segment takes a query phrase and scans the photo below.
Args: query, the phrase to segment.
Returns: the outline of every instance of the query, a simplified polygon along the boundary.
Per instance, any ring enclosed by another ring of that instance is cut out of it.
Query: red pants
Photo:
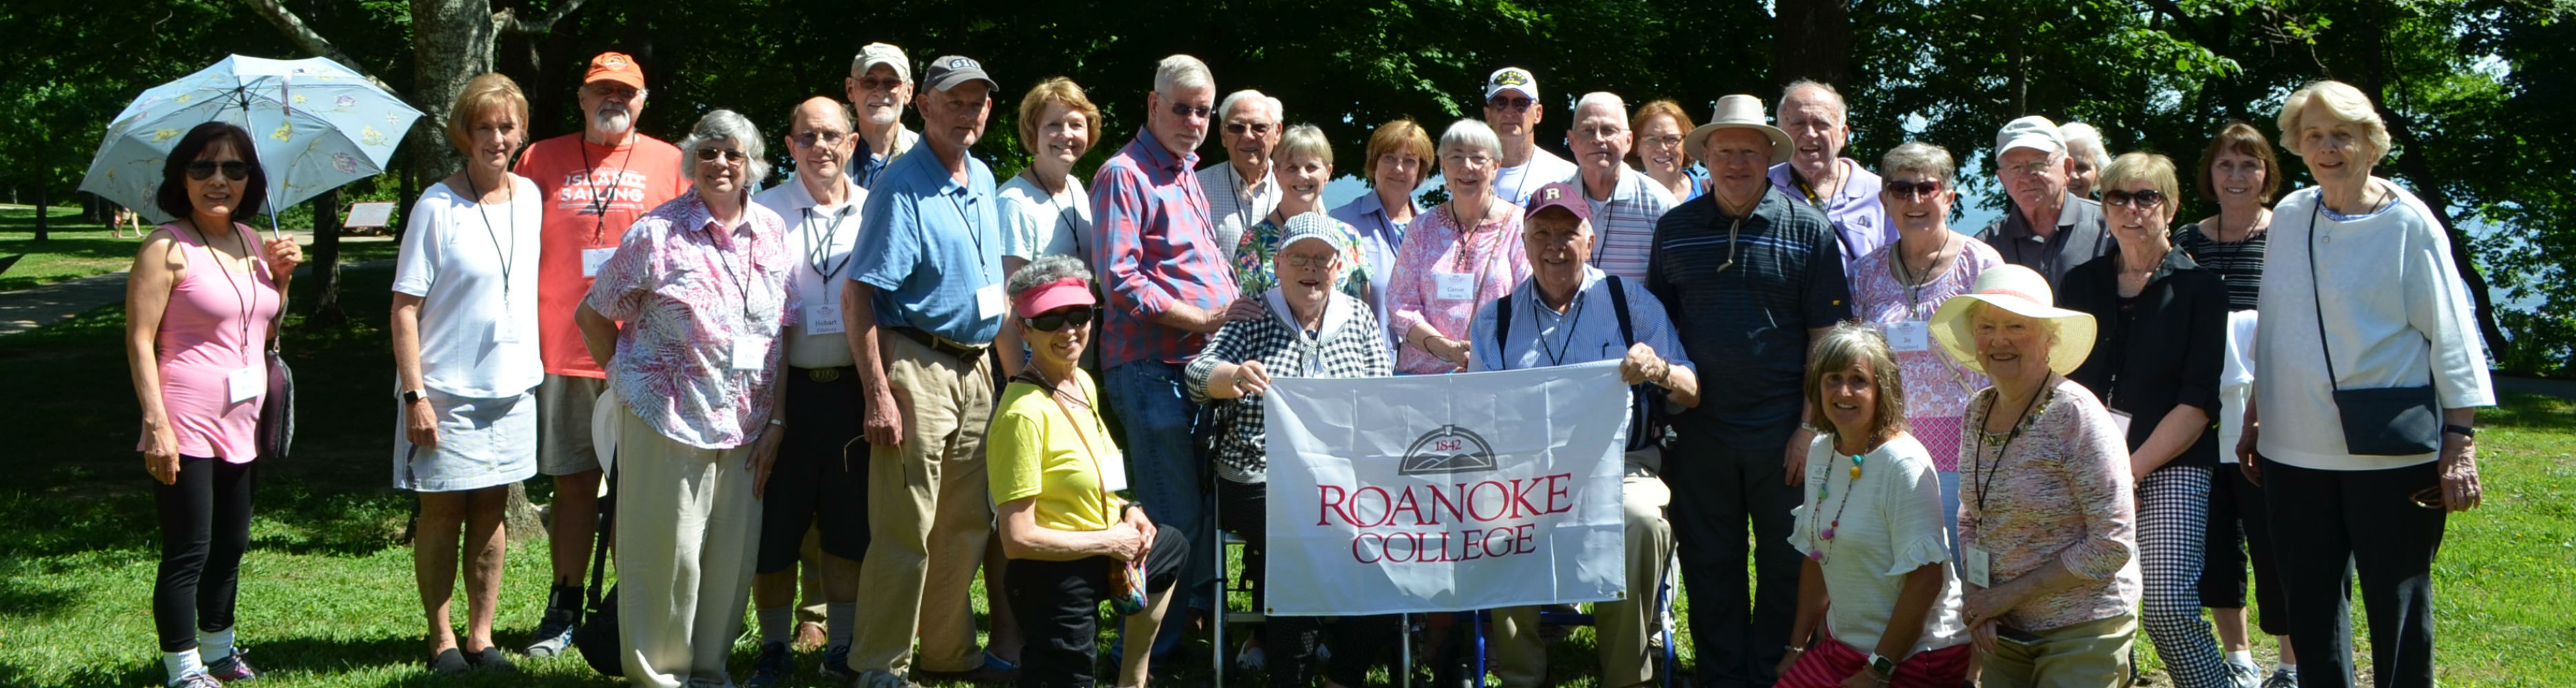
[[[1837,688],[1850,676],[1861,671],[1866,666],[1868,654],[1827,635],[1813,644],[1779,679],[1773,688]],[[1896,688],[1948,688],[1963,685],[1971,649],[1970,643],[1914,654],[1899,663],[1889,685]]]

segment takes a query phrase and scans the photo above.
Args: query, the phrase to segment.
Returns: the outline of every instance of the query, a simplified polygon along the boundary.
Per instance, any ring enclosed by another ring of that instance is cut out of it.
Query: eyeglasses
[[[2160,206],[2165,201],[2165,195],[2155,190],[2150,189],[2133,192],[2118,190],[2108,190],[2101,193],[2104,206],[2114,206],[2144,208],[2152,208]]]
[[[1517,98],[1495,97],[1487,101],[1487,106],[1492,109],[1503,110],[1523,110],[1528,109],[1535,105],[1536,101],[1528,98]]]
[[[709,147],[698,149],[696,156],[699,161],[716,161],[721,158],[728,162],[736,162],[748,160],[747,154],[737,150]]]
[[[1094,308],[1090,306],[1073,306],[1043,313],[1035,317],[1022,319],[1028,327],[1039,331],[1053,332],[1061,329],[1068,325],[1079,326],[1089,323],[1094,317]]]
[[[1677,147],[1683,144],[1684,136],[1677,135],[1653,136],[1643,136],[1638,139],[1641,144],[1662,147]]]
[[[1938,194],[1943,188],[1942,182],[1938,180],[1926,180],[1921,182],[1895,181],[1885,183],[1884,188],[1890,197],[1910,200]]]
[[[2045,160],[2029,163],[2007,166],[2001,168],[2004,173],[2025,176],[2038,176],[2061,164],[2058,160]]]
[[[1249,133],[1256,135],[1267,135],[1273,128],[1273,124],[1266,122],[1245,122],[1237,121],[1227,123],[1224,130],[1228,133],[1239,136]],[[1181,114],[1176,109],[1175,114]]]
[[[1582,137],[1596,139],[1610,139],[1628,131],[1623,127],[1612,125],[1587,125],[1573,129],[1573,133]]]
[[[639,95],[640,90],[634,87],[610,82],[596,82],[584,88],[588,94],[595,97],[615,97],[623,99],[631,99]]]
[[[1286,253],[1276,255],[1278,265],[1295,268],[1329,268],[1339,258],[1339,254],[1329,254],[1317,255]]]
[[[849,134],[848,132],[829,130],[809,130],[790,139],[805,147],[812,147],[818,144],[830,146],[835,146],[841,143]]]
[[[1210,106],[1196,106],[1185,104],[1176,103],[1170,106],[1169,110],[1173,115],[1187,118],[1206,119],[1212,116],[1213,110]]]
[[[245,161],[225,161],[220,163],[209,160],[197,160],[189,163],[184,167],[187,175],[191,180],[204,181],[210,178],[219,170],[228,181],[242,181],[248,176],[249,166]]]
[[[1463,154],[1454,154],[1446,157],[1448,161],[1463,165],[1482,166],[1495,161],[1493,157],[1480,154],[1471,155]]]
[[[863,91],[892,91],[903,85],[903,80],[895,78],[879,78],[869,77],[860,79],[856,82]]]

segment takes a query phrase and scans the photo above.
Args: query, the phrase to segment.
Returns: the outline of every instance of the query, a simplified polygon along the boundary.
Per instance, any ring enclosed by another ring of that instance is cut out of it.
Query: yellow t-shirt
[[[1037,526],[1068,531],[1104,531],[1116,522],[1117,501],[1101,492],[1098,465],[1123,461],[1123,456],[1106,435],[1096,411],[1069,402],[1061,408],[1046,390],[1025,382],[1013,382],[1005,389],[986,439],[988,486],[995,505],[1034,497],[1034,515]],[[1076,370],[1086,397],[1097,402],[1100,397],[1089,373]],[[1066,408],[1079,415],[1080,427],[1067,415]]]

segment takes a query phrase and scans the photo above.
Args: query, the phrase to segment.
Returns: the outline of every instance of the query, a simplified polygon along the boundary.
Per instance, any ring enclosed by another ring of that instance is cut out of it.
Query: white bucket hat
[[[2086,360],[2097,339],[2097,323],[2091,314],[2053,306],[2053,292],[2044,277],[2027,267],[2008,264],[1986,269],[1979,274],[1972,293],[1954,296],[1944,302],[1933,317],[1929,329],[1952,359],[1980,372],[1986,368],[1976,350],[1973,325],[1967,315],[1975,303],[1983,303],[2026,317],[2051,321],[2057,329],[2057,339],[2048,352],[2049,368],[2062,376],[2071,373]]]
[[[1723,96],[1717,101],[1710,121],[1695,128],[1686,135],[1684,153],[1694,159],[1698,158],[1706,138],[1717,130],[1729,128],[1743,128],[1756,130],[1764,134],[1772,143],[1772,154],[1768,164],[1777,165],[1787,161],[1793,148],[1790,138],[1785,132],[1769,124],[1767,115],[1761,100],[1755,96],[1738,94]]]

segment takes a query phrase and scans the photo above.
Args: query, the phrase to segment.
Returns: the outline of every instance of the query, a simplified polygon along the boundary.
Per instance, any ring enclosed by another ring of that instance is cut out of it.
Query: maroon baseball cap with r
[[[1528,209],[1525,213],[1525,219],[1535,217],[1541,212],[1550,208],[1561,208],[1571,213],[1579,220],[1589,221],[1591,212],[1590,204],[1581,194],[1580,190],[1568,183],[1556,182],[1540,187],[1531,193]]]

